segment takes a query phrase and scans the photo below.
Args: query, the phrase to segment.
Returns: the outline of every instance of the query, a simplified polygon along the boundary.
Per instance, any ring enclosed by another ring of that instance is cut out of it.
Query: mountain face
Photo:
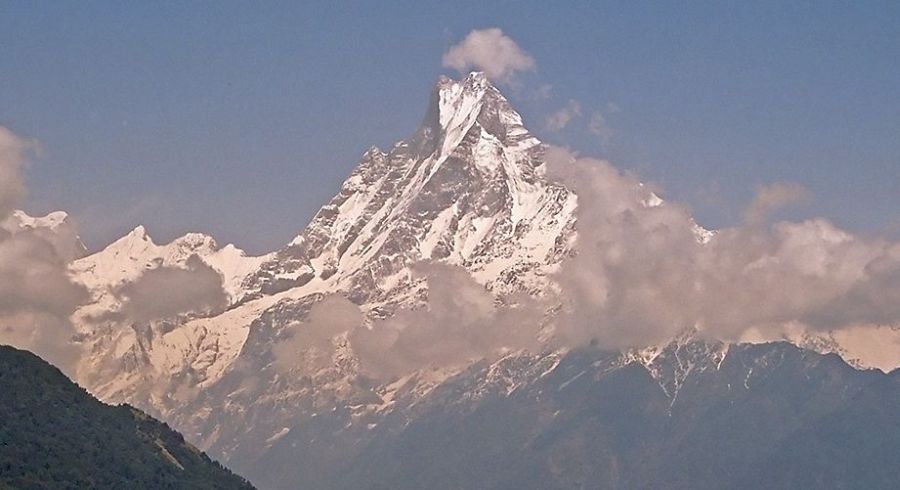
[[[869,385],[889,394],[896,377],[854,370],[829,357],[781,344],[729,345],[703,340],[692,330],[663,344],[629,352],[551,350],[537,354],[511,348],[502,357],[428,366],[383,380],[367,376],[347,334],[340,332],[299,345],[289,366],[280,361],[279,347],[297,338],[298,327],[315,322],[315,305],[339,295],[359,307],[362,325],[375,330],[386,320],[427,303],[429,286],[415,269],[422,261],[460,267],[499,304],[523,295],[539,297],[554,288],[553,275],[575,249],[577,197],[571,190],[545,177],[545,147],[524,128],[521,118],[481,73],[458,81],[443,78],[435,85],[421,128],[386,151],[371,147],[337,194],[287,246],[255,258],[230,245],[221,247],[208,235],[190,234],[160,246],[140,227],[102,251],[72,262],[71,275],[90,290],[91,300],[72,316],[83,355],[76,379],[104,401],[131,403],[177,427],[191,441],[265,488],[504,488],[521,486],[539,488],[659,486],[664,475],[680,475],[673,487],[740,485],[750,480],[728,480],[776,449],[757,440],[752,426],[779,409],[803,408],[771,433],[824,441],[829,437],[816,422],[853,415],[848,397],[858,395],[890,426],[890,395],[861,395]],[[730,433],[744,460],[719,462],[696,480],[691,476],[711,447],[722,444],[713,428]],[[821,377],[839,376],[828,388],[837,398],[817,412],[792,396],[792,390],[813,395]],[[775,378],[782,373],[799,386],[760,393],[752,380]],[[794,343],[853,356],[834,338],[804,338]],[[748,417],[743,431],[728,428],[726,415],[707,428],[713,406],[737,417]],[[649,189],[635,189],[634,196],[647,206],[662,205]],[[674,471],[679,458],[692,458],[689,473]],[[698,243],[708,241],[712,232],[696,229]],[[803,466],[785,464],[785,476]]]
[[[731,346],[710,358],[706,342],[689,341],[668,346],[648,365],[617,353],[589,349],[531,359],[510,357],[492,365],[474,365],[402,409],[395,409],[367,430],[354,430],[349,412],[337,423],[332,416],[300,425],[282,438],[262,460],[255,476],[266,488],[287,488],[309,477],[309,488],[447,489],[458,488],[498,489],[629,488],[711,489],[720,488],[895,488],[900,460],[900,372],[858,371],[833,354],[825,356],[784,343]],[[659,384],[653,371],[679,365],[675,359],[692,366],[675,395]]]
[[[155,245],[141,226],[97,254],[77,260],[71,268],[76,279],[90,289],[94,300],[73,316],[86,352],[78,378],[103,400],[132,402],[174,423],[202,445],[227,458],[242,450],[255,454],[272,443],[266,441],[289,428],[297,417],[334,406],[335,400],[379,399],[371,387],[357,386],[358,368],[354,355],[340,339],[334,360],[322,369],[286,376],[274,367],[272,349],[320,298],[336,292],[361,307],[365,323],[392,315],[396,310],[422,305],[426,284],[412,273],[411,265],[427,259],[462,266],[481,284],[494,293],[536,292],[547,286],[545,277],[563,259],[574,237],[575,195],[560,185],[546,181],[541,174],[543,146],[523,128],[522,120],[500,93],[479,73],[458,82],[443,78],[436,84],[421,128],[407,140],[396,143],[390,151],[370,149],[334,199],[320,210],[307,228],[285,247],[263,257],[249,257],[230,245],[220,249],[211,238],[193,233],[166,245]],[[124,309],[121,289],[153,268],[184,267],[193,256],[221,274],[229,306],[212,314],[186,314],[171,318],[141,322],[106,314]]]
[[[539,276],[560,259],[572,224],[575,196],[563,187],[546,182],[538,175],[542,153],[541,143],[524,129],[521,119],[505,99],[481,74],[474,74],[460,83],[442,77],[436,86],[422,127],[408,140],[397,143],[388,153],[372,147],[333,200],[322,208],[305,231],[261,266],[260,271],[249,278],[247,286],[260,293],[273,293],[300,286],[321,284],[348,291],[352,301],[390,309],[398,304],[398,289],[408,289],[408,264],[425,259],[440,260],[465,266],[477,279],[491,289],[509,290],[540,286]]]
[[[58,370],[31,353],[0,345],[0,488],[27,488],[40,489],[73,488],[117,489],[126,488],[215,489],[253,489],[250,484],[213,461],[164,424],[129,406],[108,406],[98,401],[68,379]]]

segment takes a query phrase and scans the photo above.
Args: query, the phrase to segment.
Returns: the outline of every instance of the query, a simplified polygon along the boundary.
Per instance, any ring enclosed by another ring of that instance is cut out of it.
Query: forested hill
[[[253,489],[246,480],[234,474],[185,441],[182,435],[142,412],[127,405],[111,406],[100,402],[70,380],[58,369],[31,353],[0,345],[0,489],[68,489],[83,488],[106,489],[143,488],[166,489]]]

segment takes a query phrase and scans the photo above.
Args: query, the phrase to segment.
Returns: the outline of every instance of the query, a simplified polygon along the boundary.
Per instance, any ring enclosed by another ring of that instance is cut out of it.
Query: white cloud
[[[534,59],[498,28],[489,28],[481,30],[473,30],[459,43],[451,47],[443,56],[443,66],[454,69],[462,73],[474,68],[485,73],[489,79],[502,83],[511,83],[517,73],[534,69],[535,65]]]
[[[543,84],[537,88],[532,95],[532,99],[539,101],[541,101],[549,99],[552,93],[553,87],[549,84]]]
[[[206,264],[198,256],[194,255],[187,260],[184,268],[163,266],[145,271],[138,279],[124,284],[114,292],[122,301],[122,307],[120,311],[112,313],[108,316],[114,319],[121,316],[134,322],[143,323],[156,320],[171,319],[187,314],[207,314],[220,311],[227,306],[227,295],[222,286],[223,278],[218,272]]]
[[[71,342],[74,331],[68,318],[77,306],[87,300],[88,294],[83,287],[72,282],[68,274],[66,260],[55,245],[40,229],[14,227],[10,229],[0,226],[0,342],[33,351],[64,370],[71,370],[79,349]],[[6,128],[0,126],[0,223],[11,223],[8,219],[25,194],[25,187],[22,172],[28,152],[37,149],[36,142],[22,139]]]
[[[285,338],[275,345],[273,349],[277,368],[286,373],[291,372],[296,375],[311,375],[323,368],[333,365],[335,352],[335,339],[339,336],[357,328],[365,329],[363,322],[363,315],[357,306],[342,296],[332,295],[323,298],[318,302],[312,305],[305,319],[288,327]]]
[[[462,267],[438,263],[419,263],[414,268],[414,272],[427,281],[428,304],[421,308],[401,311],[389,318],[375,322],[371,330],[361,326],[352,332],[349,339],[359,359],[362,370],[369,376],[386,379],[427,367],[452,368],[482,359],[493,359],[509,351],[523,349],[532,351],[539,350],[538,331],[544,306],[539,300],[524,296],[507,298],[506,306],[496,307],[494,296]]]
[[[545,122],[545,126],[548,131],[555,132],[561,131],[563,129],[575,118],[581,116],[581,106],[576,100],[570,100],[566,106],[551,114],[547,118]]]
[[[765,217],[772,210],[806,197],[806,192],[797,186],[782,183],[760,188],[745,212],[744,224],[720,230],[704,245],[697,240],[694,222],[687,208],[671,201],[655,207],[644,206],[653,190],[602,160],[578,157],[563,149],[549,149],[546,160],[548,176],[569,186],[578,194],[577,255],[565,262],[555,276],[560,285],[560,298],[568,305],[558,320],[560,335],[567,346],[594,340],[607,347],[642,346],[665,340],[680,330],[695,326],[715,337],[734,340],[753,330],[775,339],[798,326],[811,331],[842,330],[865,324],[892,326],[900,324],[900,244],[852,235],[824,219],[766,224]]]
[[[600,140],[604,147],[608,146],[611,142],[616,133],[614,129],[609,126],[606,116],[599,111],[594,111],[591,116],[588,127],[589,131],[600,138]]]
[[[747,207],[744,211],[744,219],[746,224],[762,224],[767,216],[772,212],[778,209],[793,203],[801,202],[809,199],[809,192],[805,189],[797,185],[788,183],[777,183],[757,188],[756,194],[753,201]]]

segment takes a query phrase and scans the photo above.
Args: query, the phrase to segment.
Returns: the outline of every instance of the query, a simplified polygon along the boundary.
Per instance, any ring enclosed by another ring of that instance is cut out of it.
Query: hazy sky
[[[79,219],[84,240],[95,249],[142,223],[159,242],[189,231],[203,231],[258,253],[287,243],[332,195],[369,145],[387,146],[413,132],[420,122],[431,86],[439,73],[457,74],[442,65],[442,56],[472,30],[497,26],[532,58],[533,66],[502,87],[531,130],[544,140],[609,160],[664,188],[664,198],[688,202],[701,223],[711,228],[735,223],[758,185],[788,181],[806,187],[815,198],[793,216],[826,216],[849,230],[900,236],[900,2],[757,2],[573,3],[564,7],[551,2],[452,2],[354,6],[347,2],[290,2],[283,5],[213,2],[188,6],[89,2],[0,2],[0,125],[40,142],[42,151],[27,170],[30,193],[27,210],[35,214],[65,208]]]

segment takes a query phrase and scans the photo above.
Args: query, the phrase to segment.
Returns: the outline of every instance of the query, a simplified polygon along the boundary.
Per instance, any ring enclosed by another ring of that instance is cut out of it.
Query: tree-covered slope
[[[181,435],[164,424],[127,405],[111,406],[101,403],[71,381],[59,370],[31,353],[0,345],[0,489],[151,488],[168,489],[253,489],[247,481],[231,472],[185,441]]]

